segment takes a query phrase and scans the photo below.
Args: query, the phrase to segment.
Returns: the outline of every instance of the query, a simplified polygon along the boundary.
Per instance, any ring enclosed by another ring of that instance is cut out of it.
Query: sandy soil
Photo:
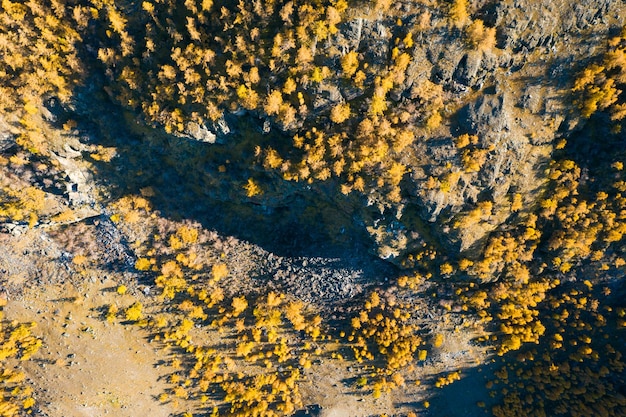
[[[26,291],[17,299],[9,301],[5,309],[7,318],[33,321],[37,323],[34,334],[44,339],[44,344],[33,360],[21,364],[38,397],[38,415],[53,417],[85,416],[97,417],[106,415],[124,417],[149,416],[158,417],[171,415],[174,411],[171,406],[159,402],[157,398],[167,387],[162,378],[166,372],[166,368],[158,366],[159,357],[140,330],[103,321],[97,309],[117,294],[108,291],[115,284],[107,280],[97,280],[80,292],[66,286],[40,288],[36,287]]]

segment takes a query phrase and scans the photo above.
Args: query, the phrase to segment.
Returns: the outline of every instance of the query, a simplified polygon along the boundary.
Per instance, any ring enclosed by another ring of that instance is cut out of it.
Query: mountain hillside
[[[0,187],[1,416],[327,416],[626,416],[625,366],[626,176],[626,5],[617,1],[479,0],[184,0],[2,0],[0,11]]]

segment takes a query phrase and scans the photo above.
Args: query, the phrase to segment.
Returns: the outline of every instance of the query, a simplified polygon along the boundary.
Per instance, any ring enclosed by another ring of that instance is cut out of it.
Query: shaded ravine
[[[230,121],[235,130],[220,143],[208,144],[185,138],[178,138],[158,130],[144,127],[133,119],[132,115],[110,101],[103,92],[94,91],[96,83],[92,83],[88,93],[77,92],[77,97],[92,97],[89,104],[78,102],[76,111],[67,115],[78,122],[77,128],[83,141],[93,145],[116,149],[116,155],[109,163],[83,156],[94,164],[94,180],[105,192],[105,203],[127,195],[144,195],[161,216],[174,220],[187,220],[200,223],[206,230],[214,230],[221,236],[230,236],[260,247],[258,279],[267,279],[270,287],[287,291],[307,301],[347,300],[359,294],[370,285],[387,285],[397,273],[395,266],[375,256],[375,247],[360,217],[364,213],[359,197],[341,195],[334,184],[308,185],[287,181],[256,166],[254,148],[260,142],[278,143],[289,139],[277,131],[265,136],[259,128],[259,121],[250,113]],[[264,190],[260,196],[247,196],[244,186],[250,177]]]

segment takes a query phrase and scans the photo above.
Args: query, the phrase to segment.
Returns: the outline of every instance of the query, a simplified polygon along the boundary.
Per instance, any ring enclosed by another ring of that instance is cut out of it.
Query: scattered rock
[[[198,141],[212,144],[216,142],[217,135],[209,130],[206,126],[202,125],[202,126],[194,122],[190,122],[187,126],[185,133],[192,139],[198,140]]]

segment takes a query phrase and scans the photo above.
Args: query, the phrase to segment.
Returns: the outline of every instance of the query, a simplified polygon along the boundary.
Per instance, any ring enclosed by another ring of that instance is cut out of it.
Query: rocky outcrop
[[[536,2],[506,1],[486,5],[475,14],[497,29],[497,49],[485,52],[464,50],[459,39],[452,38],[445,49],[436,38],[424,49],[432,67],[432,80],[443,84],[465,103],[456,114],[448,135],[442,134],[441,140],[430,139],[426,149],[417,152],[411,167],[413,184],[406,189],[408,196],[405,202],[419,205],[420,220],[416,222],[414,216],[402,217],[403,210],[391,221],[382,216],[375,217],[368,230],[379,247],[379,255],[390,259],[402,260],[405,254],[427,242],[470,257],[479,253],[487,236],[512,215],[511,200],[514,193],[524,196],[524,207],[532,205],[546,182],[543,172],[555,139],[579,123],[567,109],[571,107],[570,87],[576,74],[589,58],[589,53],[602,47],[606,34],[610,28],[621,25],[618,14],[622,6],[609,1],[600,0],[586,6],[565,2]],[[479,139],[474,148],[484,152],[485,159],[478,172],[469,172],[461,160],[465,150],[455,148],[451,139],[465,133],[474,135]],[[482,200],[492,204],[492,212],[488,219],[477,219],[469,223],[464,221]],[[430,176],[442,180],[453,177],[453,183],[433,189],[422,188]],[[423,233],[423,221],[433,224],[428,233]],[[476,97],[468,93],[473,90],[481,92]],[[593,26],[593,37],[588,33]]]

